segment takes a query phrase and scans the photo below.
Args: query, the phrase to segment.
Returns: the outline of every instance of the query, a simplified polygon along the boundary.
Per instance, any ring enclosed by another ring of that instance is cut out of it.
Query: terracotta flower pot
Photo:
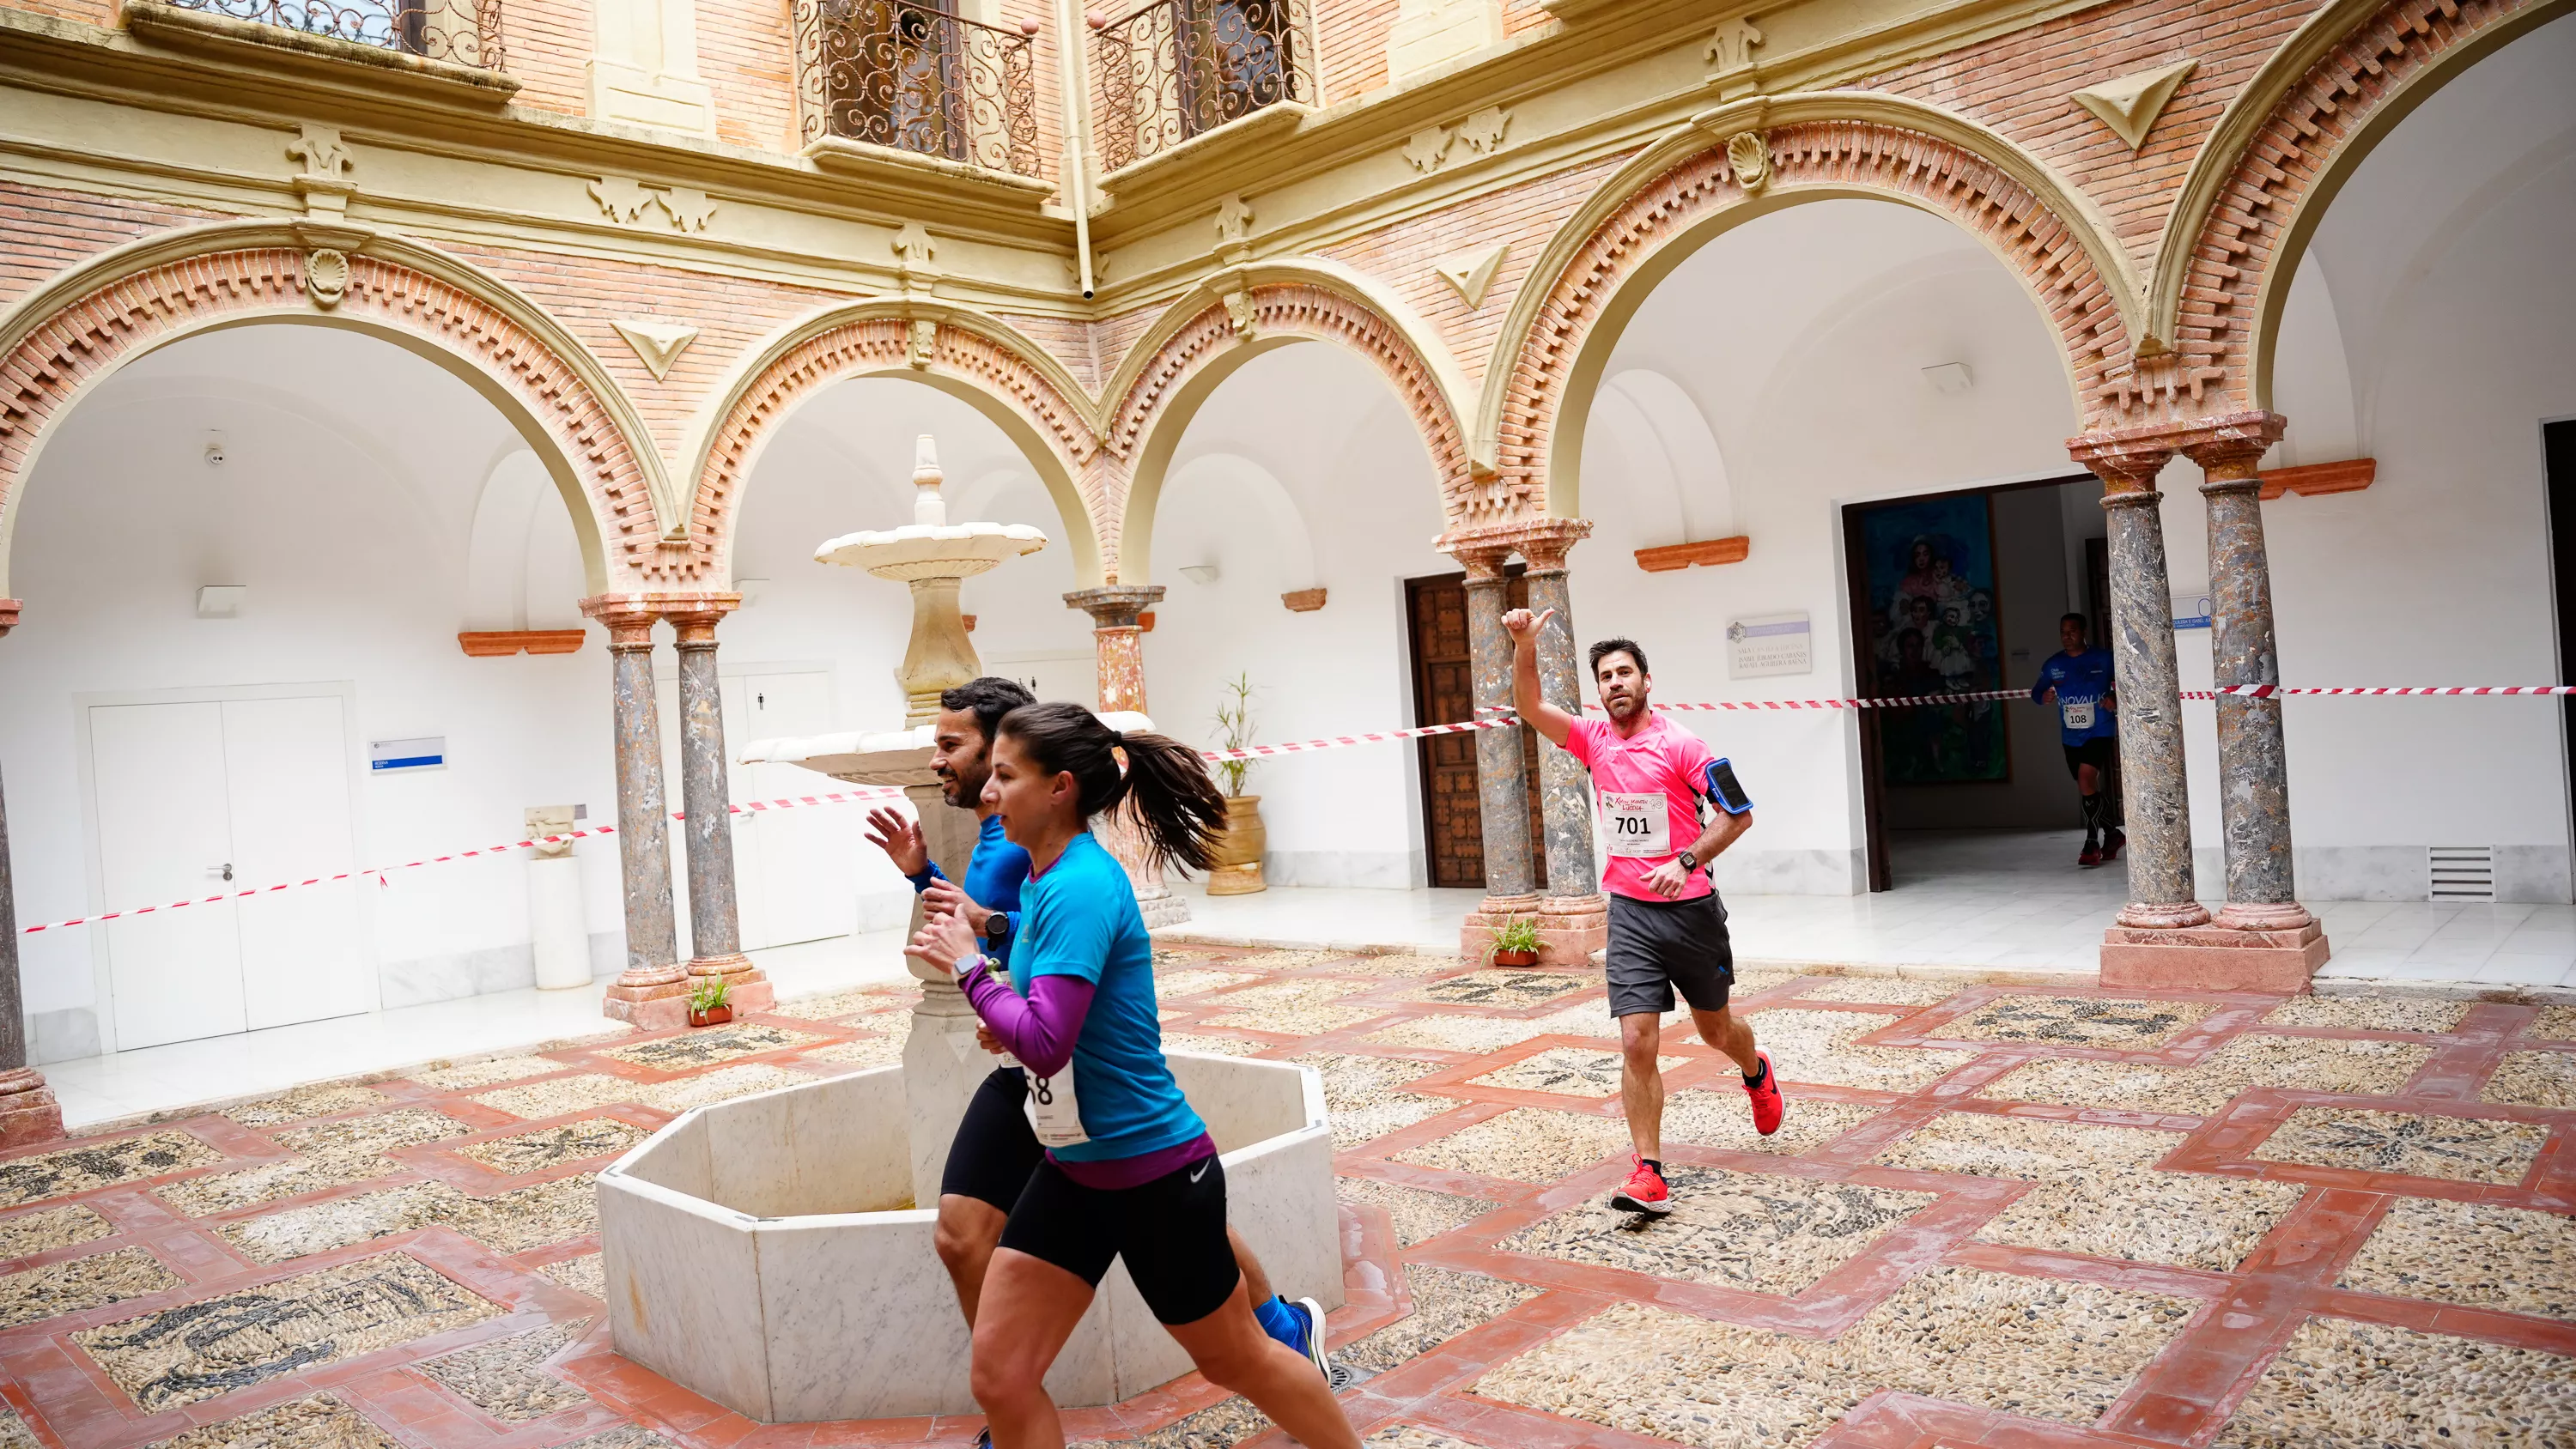
[[[693,1007],[688,1010],[688,1024],[693,1027],[702,1027],[728,1023],[732,1018],[732,1008],[728,1005],[701,1010]]]
[[[1248,894],[1267,890],[1262,874],[1262,863],[1266,850],[1266,828],[1259,814],[1259,796],[1226,796],[1227,824],[1217,847],[1216,862],[1209,875],[1207,890],[1210,895]]]
[[[1505,950],[1497,948],[1491,953],[1491,964],[1497,967],[1531,967],[1537,965],[1538,953],[1534,950]]]

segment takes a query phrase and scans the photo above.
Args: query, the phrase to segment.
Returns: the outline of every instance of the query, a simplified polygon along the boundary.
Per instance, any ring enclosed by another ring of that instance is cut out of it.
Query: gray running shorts
[[[1716,891],[1705,896],[1679,902],[1647,902],[1615,894],[1609,895],[1607,969],[1611,1015],[1670,1012],[1675,1004],[1675,987],[1695,1010],[1716,1011],[1726,1007],[1732,978],[1732,954],[1725,909]]]

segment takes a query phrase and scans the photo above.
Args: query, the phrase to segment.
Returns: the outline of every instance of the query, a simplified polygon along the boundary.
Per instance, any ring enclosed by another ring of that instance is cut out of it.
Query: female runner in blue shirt
[[[1139,824],[1146,849],[1165,863],[1208,868],[1225,804],[1195,751],[1157,733],[1119,734],[1078,705],[1054,701],[1015,708],[999,724],[986,791],[1009,839],[1029,852],[1031,868],[1005,983],[958,912],[928,922],[907,953],[952,973],[988,1028],[1027,1068],[1040,1138],[1053,1144],[1009,1214],[975,1313],[971,1383],[998,1449],[1062,1449],[1061,1419],[1041,1383],[1114,1259],[1123,1258],[1142,1298],[1210,1382],[1243,1396],[1311,1449],[1359,1449],[1356,1433],[1309,1360],[1266,1335],[1256,1320],[1226,1234],[1224,1172],[1209,1134],[1177,1086],[1162,1053],[1149,938],[1124,869],[1086,829],[1091,818],[1123,804]]]

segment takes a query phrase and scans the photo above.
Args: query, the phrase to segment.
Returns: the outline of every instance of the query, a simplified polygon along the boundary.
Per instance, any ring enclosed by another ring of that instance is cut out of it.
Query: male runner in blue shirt
[[[2086,835],[2077,863],[2091,869],[2117,857],[2125,842],[2118,796],[2106,789],[2117,758],[2117,726],[2113,657],[2108,650],[2087,646],[2086,617],[2079,612],[2063,615],[2060,627],[2062,651],[2042,664],[2031,698],[2058,707],[2065,760],[2079,787]]]
[[[998,811],[984,802],[992,742],[1004,715],[1035,698],[1015,681],[988,675],[942,693],[931,765],[949,805],[977,810],[980,830],[962,883],[951,882],[930,858],[918,823],[888,806],[869,813],[870,838],[910,880],[932,915],[959,913],[982,940],[984,953],[1007,968],[1032,863],[1026,850],[1006,839]],[[1009,1214],[1044,1152],[1022,1111],[1027,1082],[1018,1065],[1005,1063],[990,1074],[971,1100],[945,1164],[934,1241],[971,1327],[987,1269]],[[1263,1330],[1325,1370],[1325,1313],[1311,1297],[1292,1302],[1276,1295],[1249,1247],[1227,1229]],[[1003,1050],[986,1032],[978,1031],[989,1051]]]

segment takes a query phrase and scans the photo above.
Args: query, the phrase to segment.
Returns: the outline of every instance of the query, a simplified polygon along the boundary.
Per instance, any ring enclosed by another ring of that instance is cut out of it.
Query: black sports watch
[[[1678,853],[1677,859],[1684,865],[1686,872],[1694,871],[1698,868],[1700,863],[1691,850],[1686,849]]]
[[[987,940],[998,940],[1010,935],[1010,921],[1007,913],[999,909],[989,912],[983,938]]]

